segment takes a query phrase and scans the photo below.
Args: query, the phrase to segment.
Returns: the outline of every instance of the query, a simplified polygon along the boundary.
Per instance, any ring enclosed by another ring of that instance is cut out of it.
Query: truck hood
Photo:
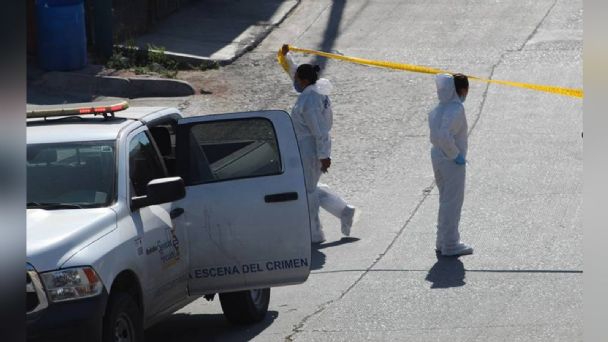
[[[58,269],[76,253],[116,228],[117,215],[111,208],[92,208],[90,209],[65,209],[59,210],[27,209],[27,260],[40,272]]]

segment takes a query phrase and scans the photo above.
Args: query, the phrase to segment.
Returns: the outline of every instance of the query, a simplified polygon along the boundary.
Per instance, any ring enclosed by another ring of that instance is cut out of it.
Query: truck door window
[[[161,178],[165,177],[165,172],[155,148],[154,147],[145,132],[141,132],[132,139],[129,145],[129,172],[132,190],[135,196],[141,196],[146,194],[146,187],[149,181],[157,178]]]
[[[212,175],[211,179],[202,175],[194,177],[193,182],[198,183],[243,178],[264,176],[280,174],[282,170],[280,156],[276,136],[272,122],[262,118],[245,119],[209,122],[204,122],[191,126],[190,131],[192,138],[191,143],[199,146],[191,146],[191,151],[200,149],[208,161]]]
[[[175,130],[172,124],[165,124],[163,125],[158,125],[153,127],[149,127],[150,133],[156,144],[161,154],[163,159],[169,175],[172,176],[176,174],[175,140]]]

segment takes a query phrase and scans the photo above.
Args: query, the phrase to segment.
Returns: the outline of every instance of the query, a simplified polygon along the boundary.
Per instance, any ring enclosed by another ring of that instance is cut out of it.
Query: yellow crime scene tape
[[[289,51],[311,54],[328,58],[350,62],[364,65],[419,73],[436,74],[442,73],[455,74],[452,72],[434,68],[416,65],[385,61],[371,60],[362,58],[345,56],[336,54],[289,46]],[[486,79],[474,76],[466,75],[470,79],[485,82],[523,88],[550,93],[580,98],[583,98],[583,90],[570,88],[552,86],[518,82],[496,80]],[[278,60],[281,66],[287,71],[289,67],[287,62],[279,49],[278,56]]]

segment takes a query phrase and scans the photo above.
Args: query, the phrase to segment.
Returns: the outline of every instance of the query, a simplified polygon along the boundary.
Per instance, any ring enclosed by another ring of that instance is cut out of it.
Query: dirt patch
[[[211,95],[223,97],[228,96],[231,89],[231,87],[227,79],[223,78],[217,70],[202,71],[196,70],[183,70],[178,72],[176,79],[185,81],[191,84],[196,91],[196,94],[205,95]]]

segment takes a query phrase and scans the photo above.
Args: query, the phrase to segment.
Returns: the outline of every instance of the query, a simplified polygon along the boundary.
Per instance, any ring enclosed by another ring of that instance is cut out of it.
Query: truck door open
[[[177,158],[178,172],[186,181],[187,195],[179,204],[183,209],[190,255],[189,278],[189,289],[192,294],[200,294],[243,290],[293,284],[304,282],[309,275],[311,261],[309,215],[301,160],[290,116],[282,111],[261,111],[256,112],[224,114],[185,118],[179,121],[177,136]]]

